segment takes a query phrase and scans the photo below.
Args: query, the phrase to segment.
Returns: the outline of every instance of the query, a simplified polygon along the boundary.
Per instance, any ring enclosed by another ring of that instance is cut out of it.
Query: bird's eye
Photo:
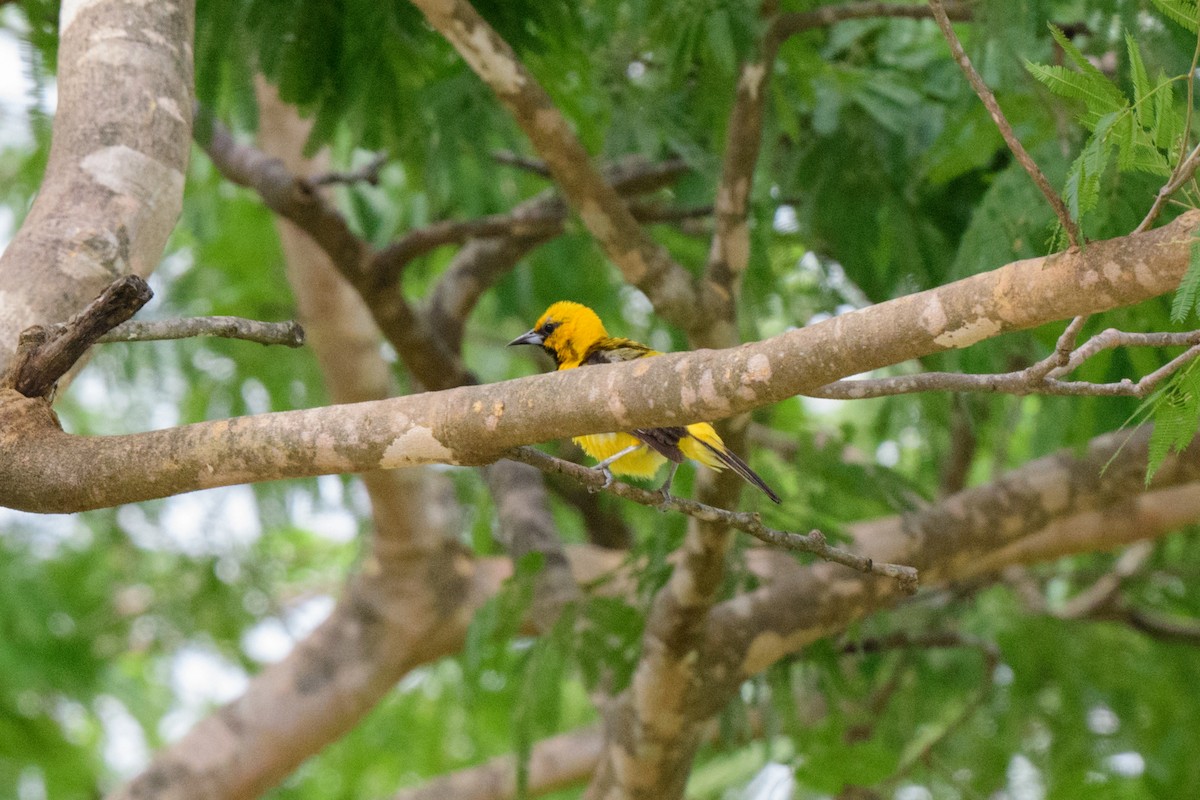
[[[542,327],[542,332],[544,336],[550,335],[559,325],[559,323],[554,321],[547,321]]]

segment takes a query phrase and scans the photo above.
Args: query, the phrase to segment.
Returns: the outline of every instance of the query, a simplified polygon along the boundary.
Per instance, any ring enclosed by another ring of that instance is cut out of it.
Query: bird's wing
[[[619,363],[640,358],[659,354],[658,352],[636,341],[620,338],[606,338],[600,340],[590,347],[581,362],[582,365],[589,365]]]
[[[686,458],[679,445],[681,439],[689,435],[687,429],[681,426],[671,427],[634,429],[631,434],[648,447],[675,463],[682,463]]]

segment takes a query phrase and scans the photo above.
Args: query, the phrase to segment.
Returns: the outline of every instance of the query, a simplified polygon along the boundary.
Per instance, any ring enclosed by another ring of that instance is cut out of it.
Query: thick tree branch
[[[180,800],[255,798],[284,778],[306,758],[353,727],[401,677],[415,667],[458,650],[472,614],[499,587],[507,572],[496,565],[478,565],[451,548],[443,548],[432,561],[420,556],[420,569],[391,569],[376,575],[367,570],[354,580],[329,617],[282,661],[254,676],[243,695],[196,725],[188,734],[159,753],[145,771],[110,795],[108,800],[132,800],[148,797],[168,797]],[[428,581],[429,575],[439,576],[435,584]]]
[[[1096,438],[1082,458],[1067,451],[1032,462],[989,485],[969,489],[922,510],[907,515],[858,524],[852,530],[858,546],[919,567],[923,586],[936,586],[993,572],[1018,561],[1042,560],[1066,553],[1112,548],[1136,538],[1153,538],[1200,516],[1199,502],[1180,503],[1174,491],[1194,492],[1200,473],[1200,447],[1192,446],[1181,456],[1170,459],[1147,492],[1144,479],[1149,430],[1141,429],[1133,435],[1111,434]],[[733,677],[722,670],[735,669],[738,683],[781,656],[899,599],[894,586],[877,578],[850,575],[840,567],[817,565],[721,605],[710,631],[710,650],[703,659],[708,676],[721,679],[725,691],[734,691]],[[1082,526],[1080,537],[1064,537],[1066,526]],[[1126,525],[1112,526],[1114,516],[1126,520]],[[720,707],[715,697],[711,711]]]
[[[506,563],[479,563],[457,545],[449,530],[456,522],[453,493],[438,490],[445,479],[422,470],[377,470],[362,475],[372,502],[375,529],[371,552],[328,621],[279,664],[256,677],[241,698],[203,721],[180,742],[157,754],[151,766],[121,791],[120,797],[137,796],[151,787],[159,796],[255,796],[354,725],[409,668],[458,646],[471,615],[509,573]],[[313,344],[333,399],[350,402],[386,397],[392,391],[390,373],[379,355],[379,335],[358,295],[338,274],[312,240],[288,222],[278,220],[290,277],[302,315],[312,326]],[[299,171],[307,126],[261,81],[259,96],[265,146],[287,160],[290,170]],[[260,713],[276,705],[286,710],[284,723],[278,713]],[[215,740],[224,743],[217,750],[204,746]],[[518,528],[512,536],[519,543],[525,534]],[[562,554],[544,545],[549,557]],[[543,575],[551,578],[559,573],[549,568]]]
[[[644,233],[616,192],[601,177],[588,154],[546,92],[516,56],[512,49],[465,0],[412,0],[433,27],[448,40],[515,118],[589,231],[629,282],[644,291],[663,317],[687,331],[695,322],[694,307],[697,295],[690,274],[673,260],[665,249]]]
[[[81,309],[121,274],[147,275],[156,267],[180,212],[191,125],[193,0],[147,4],[130,0],[63,3],[56,77],[58,104],[47,171],[27,219],[0,259],[0,282],[5,300],[0,304],[0,373],[6,369],[15,349],[19,332],[34,325],[62,322],[64,309]]]
[[[66,435],[50,422],[47,409],[15,393],[0,394],[0,504],[28,510],[70,511],[142,500],[202,488],[242,482],[433,463],[486,464],[517,445],[593,432],[668,425],[695,419],[719,419],[809,391],[843,377],[931,353],[969,345],[1004,332],[1139,301],[1173,289],[1185,271],[1200,212],[1188,212],[1167,226],[1142,234],[1089,244],[1088,249],[1021,261],[947,285],[846,314],[757,343],[726,350],[668,354],[631,363],[545,374],[487,386],[475,386],[350,406],[266,414],[121,437],[84,438]]]

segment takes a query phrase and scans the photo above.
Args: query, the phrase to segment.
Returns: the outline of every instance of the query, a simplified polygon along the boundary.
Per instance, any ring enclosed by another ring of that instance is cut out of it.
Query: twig
[[[809,396],[831,399],[862,399],[929,391],[1001,393],[1022,396],[1029,394],[1114,397],[1119,396],[1145,398],[1166,378],[1200,355],[1200,331],[1135,333],[1108,328],[1071,352],[1075,339],[1086,318],[1077,316],[1068,326],[1059,340],[1054,353],[1024,370],[995,374],[969,374],[932,372],[886,378],[837,381],[808,393]],[[1135,382],[1129,379],[1101,384],[1082,381],[1063,381],[1058,378],[1073,371],[1098,352],[1119,346],[1132,347],[1189,347],[1186,351],[1158,369]]]
[[[337,184],[349,184],[363,182],[373,185],[378,185],[380,172],[387,161],[387,153],[377,153],[368,163],[357,169],[349,171],[333,171],[305,178],[301,181],[311,190],[323,186]]]
[[[717,522],[747,533],[764,542],[796,552],[806,552],[864,573],[870,573],[897,580],[905,592],[916,592],[918,577],[917,569],[907,566],[881,562],[830,546],[822,532],[815,530],[805,535],[772,529],[762,524],[760,516],[752,512],[736,512],[673,496],[665,500],[660,492],[647,490],[617,481],[604,488],[605,478],[601,473],[586,467],[556,458],[530,447],[520,447],[506,453],[508,458],[528,464],[548,473],[568,475],[593,490],[604,490],[639,504],[677,511],[701,521]]]
[[[550,170],[543,161],[517,154],[511,151],[495,151],[491,156],[493,161],[499,164],[510,166],[547,178],[551,177]]]
[[[22,333],[16,358],[0,382],[0,386],[14,389],[30,398],[48,397],[57,382],[101,336],[136,313],[154,294],[141,276],[126,275],[113,282],[94,300],[64,324],[48,328],[37,326]]]
[[[282,345],[295,348],[303,346],[305,342],[304,329],[296,321],[278,322],[267,322],[228,316],[213,316],[150,321],[129,321],[117,326],[96,341],[100,343],[171,340],[205,336],[245,340],[266,345]]]
[[[1184,185],[1193,179],[1195,173],[1200,164],[1200,145],[1198,145],[1179,163],[1166,184],[1158,192],[1150,210],[1133,233],[1138,233],[1148,230],[1161,211],[1162,208],[1174,193]]]
[[[942,0],[929,0],[934,18],[944,34],[953,56],[970,84],[989,112],[1007,145],[1050,204],[1067,234],[1071,247],[1080,246],[1080,234],[1060,196],[1051,186],[1043,173],[1016,137],[1011,126],[992,93],[976,70],[966,54],[953,28]]]

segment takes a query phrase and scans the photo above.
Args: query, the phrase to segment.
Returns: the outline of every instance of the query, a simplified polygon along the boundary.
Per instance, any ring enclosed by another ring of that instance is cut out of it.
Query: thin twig
[[[592,490],[603,490],[640,504],[679,512],[702,521],[718,522],[749,534],[769,544],[798,552],[806,552],[864,573],[870,573],[897,580],[905,592],[916,592],[918,571],[912,567],[876,561],[829,545],[824,535],[816,529],[805,535],[772,529],[762,524],[760,516],[752,512],[736,512],[673,496],[664,500],[663,494],[616,481],[605,487],[605,476],[596,470],[556,458],[531,447],[520,447],[506,453],[508,458],[531,465],[545,472],[570,476]]]
[[[544,162],[538,159],[522,156],[511,151],[495,151],[490,157],[498,164],[510,166],[547,178],[551,177],[549,169]]]
[[[368,163],[357,169],[349,171],[333,171],[309,177],[302,179],[302,183],[312,190],[322,186],[337,184],[349,184],[365,182],[371,185],[378,185],[380,173],[387,160],[387,153],[377,153]]]
[[[268,345],[282,345],[295,348],[303,346],[305,339],[304,329],[296,321],[276,322],[267,322],[228,316],[213,316],[150,321],[128,321],[114,328],[99,339],[100,343],[170,340],[198,337],[217,337],[243,340]]]
[[[1079,232],[1059,194],[1051,187],[1045,176],[1018,139],[990,89],[986,85],[966,54],[954,30],[941,0],[928,0],[934,16],[945,37],[955,60],[970,84],[989,112],[1007,145],[1050,204],[1067,234],[1071,247],[1077,247],[1081,244]]]

